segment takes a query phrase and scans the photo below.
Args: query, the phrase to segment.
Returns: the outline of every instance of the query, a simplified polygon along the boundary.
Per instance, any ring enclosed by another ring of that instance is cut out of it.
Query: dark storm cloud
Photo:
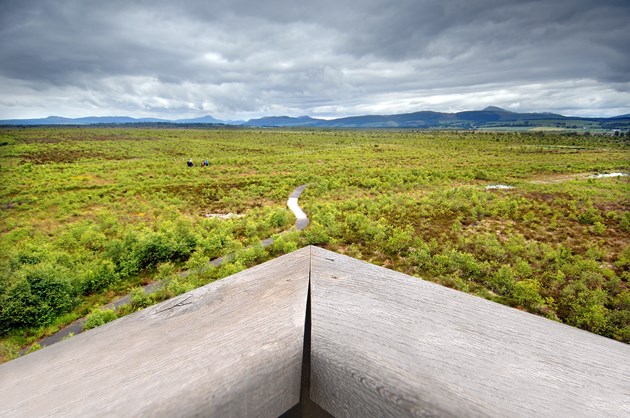
[[[62,113],[66,115],[123,113],[156,116],[214,114],[220,117],[245,117],[274,113],[326,115],[423,110],[462,110],[493,104],[517,110],[563,111],[587,114],[630,113],[630,31],[626,30],[630,15],[628,0],[598,0],[513,1],[491,0],[420,1],[350,0],[297,2],[292,0],[158,1],[85,1],[5,0],[0,2],[0,102],[0,118]]]

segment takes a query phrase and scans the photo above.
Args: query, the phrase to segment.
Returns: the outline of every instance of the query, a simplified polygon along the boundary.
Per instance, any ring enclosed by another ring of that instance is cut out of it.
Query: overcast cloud
[[[59,116],[122,115],[141,117],[185,118],[208,114],[221,119],[246,119],[268,115],[335,117],[363,114],[389,114],[424,110],[453,111],[480,109],[491,104],[515,111],[546,111],[579,116],[611,116],[630,113],[630,3],[626,0],[340,0],[330,1],[260,0],[182,1],[0,0],[0,119]]]

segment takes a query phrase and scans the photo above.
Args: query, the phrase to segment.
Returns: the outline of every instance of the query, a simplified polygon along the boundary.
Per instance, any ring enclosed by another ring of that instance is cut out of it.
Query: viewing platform
[[[0,417],[77,416],[128,416],[299,417],[630,417],[630,346],[594,334],[313,246],[304,248],[197,289],[14,360],[0,366]]]

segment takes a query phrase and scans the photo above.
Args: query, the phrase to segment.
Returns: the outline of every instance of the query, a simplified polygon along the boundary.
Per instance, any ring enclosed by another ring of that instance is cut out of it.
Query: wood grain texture
[[[182,295],[0,366],[0,416],[117,416],[167,416],[276,417],[299,402],[304,327],[309,277],[310,248],[305,248]]]
[[[615,341],[459,292],[317,248],[312,248],[311,268],[312,339],[311,344],[311,399],[337,417],[470,416],[630,417],[630,347]]]
[[[311,399],[336,417],[367,416],[522,416],[615,417],[630,416],[630,346],[328,251],[307,247],[0,366],[0,417],[9,416],[278,416],[299,402],[309,272],[311,283]]]

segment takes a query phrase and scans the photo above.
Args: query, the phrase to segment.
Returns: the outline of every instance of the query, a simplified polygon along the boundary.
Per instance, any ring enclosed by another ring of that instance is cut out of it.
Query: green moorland
[[[630,344],[630,177],[589,179],[588,173],[627,172],[630,165],[630,146],[626,138],[519,133],[475,133],[394,131],[95,128],[58,128],[0,129],[0,209],[0,362],[15,357],[19,351],[87,313],[96,325],[311,243],[613,338]],[[309,183],[299,202],[312,221],[304,232],[290,231],[295,219],[285,205],[289,193],[298,185]],[[132,292],[131,303],[117,312],[97,309],[118,296]],[[235,255],[219,268],[206,268],[208,260],[226,254]],[[158,280],[165,282],[158,292],[146,296],[140,286]],[[277,238],[271,247],[263,248],[259,241],[273,235]],[[492,184],[511,185],[513,189],[485,189]],[[236,215],[226,220],[209,215],[229,213]],[[185,268],[193,272],[184,278],[176,274]],[[200,167],[201,158],[210,160],[210,167]],[[193,158],[195,167],[186,167],[187,158]]]

